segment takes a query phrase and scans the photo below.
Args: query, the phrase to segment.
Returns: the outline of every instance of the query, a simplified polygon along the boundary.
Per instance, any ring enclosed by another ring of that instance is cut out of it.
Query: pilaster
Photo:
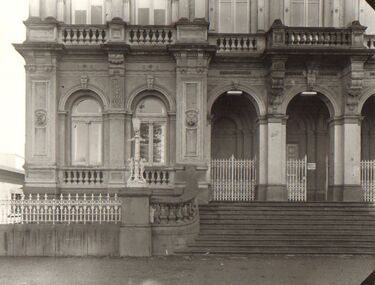
[[[56,168],[58,155],[58,116],[57,112],[58,88],[58,66],[60,54],[63,48],[57,44],[42,45],[27,43],[15,45],[18,52],[21,53],[25,60],[26,78],[26,133],[25,166],[26,174],[24,191],[27,193],[37,192],[41,189],[47,193],[56,193],[57,178]]]

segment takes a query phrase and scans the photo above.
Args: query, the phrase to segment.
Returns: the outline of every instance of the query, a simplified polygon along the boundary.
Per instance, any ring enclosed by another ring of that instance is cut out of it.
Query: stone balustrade
[[[71,25],[67,26],[61,26],[60,31],[59,41],[64,44],[69,45],[94,45],[106,43],[108,40],[108,30],[106,26],[100,26],[78,25]]]
[[[331,47],[349,47],[351,44],[351,31],[348,29],[317,28],[300,28],[288,27],[285,32],[285,42],[287,46],[301,46],[303,47],[307,46],[312,47],[316,46]]]
[[[150,187],[164,187],[173,186],[174,182],[174,176],[175,172],[173,168],[150,167],[146,167],[144,173],[143,171],[143,176]]]
[[[365,46],[370,49],[375,49],[375,35],[365,35]]]
[[[258,42],[264,39],[264,35],[250,34],[209,34],[209,43],[212,45],[216,45],[218,53],[231,53],[244,52],[246,53],[263,51],[258,49]]]
[[[148,45],[146,46],[161,45],[172,44],[175,42],[176,32],[175,28],[171,26],[127,26],[126,31],[127,44],[132,45]]]
[[[150,206],[150,222],[155,225],[172,225],[188,223],[192,222],[198,218],[198,207],[197,202],[195,198],[182,202],[177,201],[173,201],[169,202],[168,201],[158,202],[152,202]]]
[[[72,168],[68,168],[61,170],[60,181],[62,184],[69,185],[76,185],[97,186],[106,183],[106,174],[104,170],[102,169],[94,168],[96,169]]]

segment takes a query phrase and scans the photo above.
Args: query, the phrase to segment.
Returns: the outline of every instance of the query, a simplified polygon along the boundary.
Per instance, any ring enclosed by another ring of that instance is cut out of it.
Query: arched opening
[[[211,183],[213,194],[213,199],[221,201],[250,201],[255,200],[256,170],[256,164],[255,160],[257,147],[257,132],[255,127],[256,123],[257,113],[255,108],[248,95],[237,91],[238,95],[223,94],[213,103],[211,114],[213,118],[211,126]]]
[[[77,99],[72,106],[71,113],[71,160],[73,165],[94,166],[101,165],[103,160],[102,155],[103,151],[102,150],[103,123],[102,114],[102,106],[98,103],[96,99],[90,96],[84,96]]]
[[[237,159],[250,159],[254,158],[256,154],[255,147],[256,143],[255,134],[255,124],[257,116],[256,110],[252,102],[245,95],[237,96],[224,94],[217,99],[213,105],[211,113],[213,117],[211,133],[211,157],[214,159],[229,159],[232,155]]]
[[[300,93],[291,100],[287,108],[286,141],[287,177],[287,185],[289,180],[288,175],[296,175],[305,180],[304,184],[307,201],[322,201],[327,199],[329,172],[330,150],[330,142],[329,119],[331,116],[329,109],[326,104],[327,100],[323,95],[318,93],[314,96],[307,96],[302,93]],[[290,164],[292,161],[301,161],[299,162]],[[288,167],[296,169],[288,170]]]
[[[375,111],[374,113],[375,107],[375,96],[372,96],[367,99],[362,108],[361,114],[363,118],[361,125],[361,160],[366,160],[366,161],[375,159]]]

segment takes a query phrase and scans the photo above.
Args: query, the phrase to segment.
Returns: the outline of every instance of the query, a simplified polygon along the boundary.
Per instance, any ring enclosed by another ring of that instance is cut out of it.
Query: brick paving
[[[90,284],[95,285],[109,284],[114,285],[152,285],[187,284],[191,285],[198,284],[241,284],[272,285],[284,284],[291,285],[358,285],[375,269],[375,256],[289,256],[256,255],[244,257],[189,256],[178,256],[143,258],[58,258],[36,257],[0,257],[0,284],[13,285],[51,285],[55,284],[68,285]]]

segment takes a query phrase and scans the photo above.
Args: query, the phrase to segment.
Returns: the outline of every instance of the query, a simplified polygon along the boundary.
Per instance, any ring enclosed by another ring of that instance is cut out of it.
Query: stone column
[[[343,146],[344,144],[343,157],[344,172],[343,199],[345,201],[361,201],[362,197],[360,177],[361,144],[361,116],[345,116],[343,119]]]
[[[55,19],[57,19],[57,1],[55,0],[49,0],[51,1],[46,1],[45,8],[45,18],[51,17]]]
[[[15,45],[16,49],[22,54],[25,59],[26,77],[26,142],[25,154],[26,174],[24,189],[25,193],[33,193],[37,192],[50,193],[56,193],[58,180],[56,168],[58,154],[58,125],[57,102],[58,98],[57,81],[58,54],[61,46],[51,44],[53,50],[46,50],[45,46],[32,48],[26,43],[18,45]],[[39,59],[36,63],[35,58]]]
[[[275,115],[270,115],[267,119],[267,166],[268,167],[267,174],[266,200],[271,201],[287,201],[286,180],[286,117],[282,115]]]
[[[340,27],[340,0],[333,0],[332,3],[332,26],[337,28]]]
[[[179,0],[172,0],[171,7],[172,11],[172,15],[171,18],[172,24],[178,21],[179,17]]]
[[[343,131],[342,120],[339,118],[334,118],[329,120],[329,134],[331,142],[330,143],[329,168],[329,180],[328,193],[327,198],[331,201],[342,201],[343,175],[343,152],[344,150],[342,138],[343,136]]]
[[[40,0],[29,0],[29,18],[36,17],[40,18]]]
[[[151,192],[149,189],[143,188],[126,188],[119,193],[119,198],[122,203],[121,222],[119,242],[119,248],[120,256],[152,256],[152,237],[150,219],[150,207],[149,203]]]
[[[257,147],[257,151],[256,158],[258,166],[257,173],[257,187],[256,200],[262,201],[266,200],[267,182],[267,139],[268,135],[267,130],[267,119],[264,117],[259,117],[257,123],[257,141],[258,139]]]
[[[257,21],[258,31],[265,31],[265,0],[258,0],[257,15]]]
[[[58,1],[57,4],[57,20],[61,22],[64,22],[64,15],[65,7],[64,0],[56,0]]]
[[[109,185],[108,187],[116,189],[124,187],[125,181],[125,155],[124,151],[125,139],[125,109],[124,105],[125,97],[124,93],[125,83],[125,62],[124,53],[118,50],[113,47],[109,46],[108,52],[109,72],[110,100],[110,107],[108,111],[108,140],[106,146],[108,150],[108,164],[111,168],[109,175]]]
[[[208,45],[207,38],[207,22],[197,19],[192,22],[188,21],[181,21],[177,23],[177,43],[169,48],[174,55],[176,62],[176,103],[177,107],[176,114],[176,164],[182,164],[196,166],[196,170],[206,174],[210,156],[207,144],[210,144],[209,138],[205,133],[207,126],[207,75],[209,62],[216,49]],[[207,185],[206,176],[200,181],[198,181],[198,185]],[[207,200],[209,197],[200,197],[201,200]]]
[[[195,18],[206,18],[204,19],[208,20],[206,15],[207,9],[206,10],[207,1],[198,0],[194,0],[195,2]]]
[[[185,18],[189,19],[190,15],[189,14],[189,0],[179,0],[179,11],[178,16],[179,14],[179,19],[184,18]]]
[[[114,18],[118,18],[123,19],[124,6],[123,1],[124,0],[112,0],[111,13],[112,19]]]

